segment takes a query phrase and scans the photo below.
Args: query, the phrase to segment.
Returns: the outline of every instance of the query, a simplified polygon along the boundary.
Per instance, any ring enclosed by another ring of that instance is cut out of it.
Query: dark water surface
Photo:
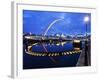
[[[72,67],[76,66],[78,59],[80,55],[81,54],[75,54],[69,55],[63,56],[65,55],[61,56],[50,56],[52,57],[46,56],[33,56],[26,53],[25,52],[24,50],[23,53],[23,69],[31,69],[42,68],[46,68],[61,67]],[[40,52],[38,53],[46,52],[44,48],[45,47],[47,51],[51,53],[55,52],[59,52],[59,53],[67,51],[72,51],[73,49],[73,43],[71,42],[65,42],[61,43],[53,43],[55,44],[46,43],[34,45],[32,47],[32,52]]]

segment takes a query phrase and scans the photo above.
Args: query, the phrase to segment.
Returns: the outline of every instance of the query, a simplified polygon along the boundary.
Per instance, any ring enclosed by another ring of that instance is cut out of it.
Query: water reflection
[[[24,69],[37,68],[42,68],[57,67],[76,66],[77,62],[81,52],[83,51],[81,50],[78,51],[74,50],[76,44],[74,45],[73,41],[52,41],[54,40],[50,41],[35,41],[33,40],[32,42],[28,41],[28,43],[27,42],[26,40],[27,45],[28,44],[30,44],[25,48],[24,49],[24,50],[27,49],[28,46],[29,51],[28,49],[25,53],[24,51],[24,58],[23,56],[24,61],[23,64],[24,62],[24,67],[23,67]]]
[[[63,42],[59,42],[47,43],[49,42],[43,43],[34,43],[32,47],[32,52],[46,52],[47,49],[48,52],[61,52],[70,51],[74,49],[73,47],[73,43],[71,41],[69,42],[65,41]],[[45,46],[46,50],[44,49]]]

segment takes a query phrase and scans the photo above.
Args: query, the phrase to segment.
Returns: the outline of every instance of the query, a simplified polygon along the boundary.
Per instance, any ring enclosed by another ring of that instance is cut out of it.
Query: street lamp
[[[84,19],[84,20],[86,27],[86,35],[85,48],[85,64],[84,62],[85,66],[88,66],[88,62],[89,64],[88,59],[88,41],[87,37],[88,39],[87,34],[87,28],[89,20],[89,16],[85,16]]]
[[[86,25],[86,42],[87,40],[87,25],[89,21],[89,17],[87,16],[85,16],[84,19],[84,21]]]
[[[84,22],[88,23],[87,22],[89,21],[89,17],[87,16],[84,17]]]

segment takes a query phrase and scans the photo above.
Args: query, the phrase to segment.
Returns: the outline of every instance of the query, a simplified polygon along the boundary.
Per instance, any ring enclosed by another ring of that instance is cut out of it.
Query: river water
[[[77,63],[78,59],[80,55],[80,53],[76,54],[69,55],[57,56],[51,56],[53,57],[45,56],[33,56],[26,53],[25,54],[25,50],[23,50],[23,69],[32,69],[47,68],[52,68],[57,67],[55,68],[60,67],[75,67]],[[73,51],[74,47],[73,46],[73,42],[60,42],[60,43],[58,42],[56,43],[50,43],[52,44],[48,43],[44,43],[40,44],[41,43],[37,44],[33,44],[32,48],[32,52],[42,53],[46,53],[48,50],[48,53],[59,53],[67,51]],[[45,46],[45,50],[44,48]]]

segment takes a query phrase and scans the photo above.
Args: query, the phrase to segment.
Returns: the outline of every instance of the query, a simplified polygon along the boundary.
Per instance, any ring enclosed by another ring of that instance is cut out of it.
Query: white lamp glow
[[[89,17],[87,16],[85,17],[84,18],[84,22],[88,22],[89,21]]]

